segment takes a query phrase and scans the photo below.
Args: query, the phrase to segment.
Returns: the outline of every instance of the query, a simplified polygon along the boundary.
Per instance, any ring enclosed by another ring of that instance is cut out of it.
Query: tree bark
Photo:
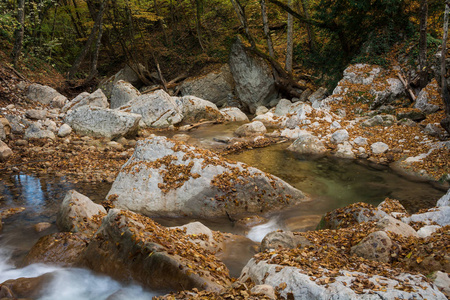
[[[450,95],[447,84],[446,72],[447,74],[446,65],[447,44],[448,34],[448,26],[450,10],[450,0],[446,0],[445,4],[444,21],[444,31],[442,44],[441,61],[441,80],[442,96],[445,107],[446,116],[440,123],[443,128],[450,134]]]
[[[292,73],[293,55],[293,16],[289,13],[288,12],[287,27],[287,42],[286,57],[286,61],[285,68],[288,73]],[[293,0],[288,0],[288,6],[291,7],[292,1]]]
[[[203,5],[202,0],[195,0],[196,10],[196,26],[197,36],[199,43],[199,44],[203,51],[205,51],[201,37],[201,19],[202,7]]]
[[[101,45],[101,41],[103,33],[103,23],[104,22],[100,21],[97,38],[95,45],[94,52],[91,65],[90,72],[90,73],[87,80],[85,81],[89,81],[91,80],[95,77],[97,76],[98,72],[97,68],[99,53]]]
[[[267,41],[269,54],[271,57],[275,57],[272,40],[270,34],[269,24],[268,22],[267,9],[266,5],[265,0],[260,0],[261,10],[262,19],[263,23],[263,28],[265,36]]]
[[[428,4],[427,0],[421,0],[420,19],[420,29],[419,52],[419,61],[420,73],[419,71],[420,79],[420,89],[424,88],[428,84],[427,67],[427,28],[428,8]]]
[[[17,18],[18,24],[15,31],[15,40],[13,49],[11,55],[13,60],[13,64],[15,68],[16,66],[22,50],[23,41],[24,33],[24,12],[25,0],[18,0]]]
[[[310,23],[308,22],[306,22],[306,26],[308,38],[308,43],[310,50],[310,51],[314,52],[315,50],[315,38],[313,29]],[[297,0],[297,4],[301,3],[302,8],[303,12],[304,15],[307,20],[310,20],[309,9],[308,0]]]
[[[239,1],[240,0],[230,0],[235,10],[237,15],[240,22],[243,27],[245,34],[253,49],[256,49],[256,44],[249,30],[245,13],[245,10]]]
[[[73,78],[79,67],[81,63],[91,47],[92,44],[99,31],[100,26],[101,26],[104,13],[106,9],[106,4],[107,6],[106,0],[103,0],[102,2],[99,10],[96,17],[94,26],[88,39],[82,50],[79,54],[74,63],[69,71],[68,78],[69,80],[73,79]]]

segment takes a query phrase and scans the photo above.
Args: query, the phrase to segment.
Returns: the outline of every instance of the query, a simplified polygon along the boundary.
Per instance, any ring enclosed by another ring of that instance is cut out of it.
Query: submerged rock
[[[163,137],[156,137],[138,142],[134,154],[122,168],[109,193],[107,198],[113,201],[116,207],[128,209],[151,216],[177,216],[181,215],[209,217],[249,213],[271,211],[298,204],[305,198],[301,192],[278,178],[242,163],[229,161],[209,151],[171,141]]]

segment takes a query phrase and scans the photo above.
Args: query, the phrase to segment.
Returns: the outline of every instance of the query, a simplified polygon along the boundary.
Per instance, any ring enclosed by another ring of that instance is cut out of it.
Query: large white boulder
[[[230,122],[248,122],[249,120],[246,114],[242,112],[239,108],[235,107],[229,107],[225,108],[219,109],[225,121]]]
[[[115,207],[127,209],[151,216],[178,216],[183,215],[205,217],[224,216],[230,214],[260,213],[284,208],[301,203],[305,198],[301,192],[278,178],[242,163],[229,161],[211,152],[169,140],[164,137],[156,137],[137,142],[135,153],[122,168],[106,198],[113,200]]]
[[[36,83],[32,83],[34,84],[29,85],[27,92],[27,96],[30,100],[38,102],[42,104],[49,104],[58,103],[58,105],[52,105],[59,107],[60,103],[66,103],[64,102],[68,100],[67,99],[66,97],[62,95],[54,89],[48,86],[41,85]]]
[[[196,123],[202,121],[219,121],[222,119],[222,115],[215,104],[209,101],[193,96],[184,96],[175,98],[175,101],[181,111],[183,115],[183,123]]]
[[[312,155],[321,155],[325,154],[327,150],[324,145],[322,141],[317,137],[308,132],[304,131],[287,149],[294,152],[301,154]]]
[[[132,84],[123,80],[120,80],[114,84],[113,87],[110,100],[112,109],[118,108],[124,105],[130,101],[140,96],[141,94]]]
[[[91,94],[84,92],[80,94],[79,95],[69,102],[62,108],[62,112],[66,113],[70,110],[73,110],[79,107],[84,106],[88,106],[86,105],[104,108],[108,108],[109,104],[106,97],[102,91],[101,89],[97,89],[96,91]]]

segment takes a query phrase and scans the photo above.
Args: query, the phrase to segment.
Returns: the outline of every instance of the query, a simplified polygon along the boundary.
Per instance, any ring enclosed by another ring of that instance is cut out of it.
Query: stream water
[[[398,199],[411,212],[427,207],[432,207],[445,192],[428,183],[409,181],[386,168],[372,167],[357,162],[327,158],[316,160],[306,160],[286,150],[288,143],[228,155],[229,159],[241,161],[277,176],[309,195],[311,201],[289,210],[264,216],[269,219],[268,223],[253,228],[250,232],[246,232],[240,227],[236,227],[227,219],[199,220],[211,229],[245,235],[254,241],[260,241],[266,233],[281,228],[297,231],[311,230],[315,228],[323,214],[336,208],[360,201],[376,205],[388,197]],[[104,299],[111,295],[115,295],[110,299],[149,299],[153,294],[135,285],[125,286],[107,277],[98,275],[84,269],[63,269],[55,266],[33,265],[20,269],[14,267],[40,237],[57,231],[55,223],[57,210],[66,192],[73,188],[89,197],[96,202],[102,201],[110,188],[110,184],[102,183],[73,183],[63,178],[38,177],[24,174],[0,174],[0,210],[10,207],[24,206],[27,210],[4,220],[3,229],[0,233],[0,283],[8,279],[37,276],[49,272],[57,272],[40,299]],[[255,242],[243,239],[229,244],[223,259],[229,268],[232,276],[238,276],[242,267],[255,252]],[[189,142],[207,148],[212,148],[222,145],[216,140],[219,132],[220,138],[231,137],[235,126],[221,125],[212,127],[201,127],[191,132]],[[166,226],[181,225],[194,220],[181,218],[177,219],[160,218],[155,220]],[[34,230],[33,225],[39,222],[50,222],[52,226],[39,234]]]

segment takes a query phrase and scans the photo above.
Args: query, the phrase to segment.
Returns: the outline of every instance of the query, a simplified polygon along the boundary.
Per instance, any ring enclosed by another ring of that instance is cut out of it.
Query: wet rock
[[[414,106],[416,108],[423,112],[425,114],[431,114],[439,110],[439,106],[429,103],[429,102],[433,100],[436,102],[436,100],[439,96],[439,87],[436,80],[435,79],[431,82],[423,89],[421,91],[417,97]]]
[[[120,111],[142,115],[142,122],[145,126],[155,128],[166,128],[172,125],[178,124],[182,121],[183,117],[182,113],[175,101],[171,96],[162,90],[158,90],[152,93],[142,95],[137,98],[132,100],[125,105],[119,108]]]
[[[46,230],[47,229],[51,227],[51,224],[47,222],[42,222],[38,223],[33,226],[36,232],[39,233]]]
[[[231,49],[230,57],[229,61],[230,69],[236,84],[236,93],[242,104],[246,106],[250,113],[255,113],[257,107],[262,105],[264,106],[268,105],[271,101],[277,98],[277,92],[274,78],[270,66],[261,58],[257,57],[249,51],[245,49],[245,47],[241,40],[237,38]]]
[[[227,104],[229,99],[234,98],[234,92],[233,92],[235,83],[229,67],[226,63],[218,72],[210,72],[204,77],[189,79],[185,80],[180,86],[180,91],[183,96],[192,95],[209,101],[217,105],[221,103]]]
[[[373,154],[380,154],[384,153],[389,150],[389,146],[386,144],[382,142],[376,142],[371,145],[371,150]]]
[[[29,299],[37,299],[40,297],[43,290],[47,285],[50,281],[54,279],[54,274],[50,273],[47,273],[37,277],[25,278],[20,278],[8,280],[0,284],[2,288],[1,290],[4,291],[4,286],[14,295],[14,299],[20,299],[24,298]]]
[[[202,121],[219,121],[222,119],[222,115],[215,104],[209,101],[201,99],[197,97],[193,96],[176,97],[175,101],[183,116],[183,123],[193,124]]]
[[[237,130],[233,133],[236,135],[240,137],[245,136],[252,136],[263,135],[267,130],[263,123],[259,121],[253,121],[253,122],[245,124],[236,129]]]
[[[30,85],[29,86],[27,92],[27,96],[30,100],[38,102],[42,104],[49,104],[57,97],[65,97],[63,96],[58,92],[54,89],[50,87],[34,83]]]
[[[113,200],[116,207],[129,209],[151,216],[159,215],[164,216],[177,216],[181,215],[213,217],[239,213],[263,212],[297,204],[304,198],[303,194],[278,178],[267,174],[245,164],[229,161],[209,151],[178,143],[162,137],[156,137],[137,142],[135,153],[123,167],[106,198]]]
[[[396,119],[395,116],[389,115],[377,115],[365,121],[360,125],[363,127],[383,126],[391,126],[396,123]]]
[[[100,205],[94,203],[87,197],[79,193],[74,190],[70,190],[66,195],[58,211],[56,223],[60,230],[65,231],[74,232],[72,233],[81,232],[87,234],[91,234],[97,230],[104,215],[106,215],[106,210]]]
[[[335,144],[340,144],[346,141],[348,141],[349,137],[348,131],[344,129],[340,130],[338,130],[333,133],[331,137],[330,141]]]
[[[67,124],[63,124],[59,129],[57,135],[60,137],[64,137],[68,136],[72,132],[72,128]]]
[[[256,108],[255,115],[256,116],[262,115],[268,112],[269,111],[267,107],[263,106],[259,106]]]
[[[91,94],[84,92],[80,94],[64,106],[61,111],[65,113],[71,110],[74,110],[83,106],[90,106],[104,108],[108,108],[109,104],[106,97],[102,91],[101,89],[97,89],[96,91]]]
[[[119,280],[134,280],[149,288],[164,290],[162,289],[180,290],[196,288],[217,291],[229,284],[228,269],[208,251],[191,242],[186,234],[179,231],[168,229],[154,222],[150,219],[131,212],[115,209],[111,209],[85,252],[84,259],[86,265],[94,271],[105,273]]]
[[[47,112],[46,110],[34,109],[30,109],[25,112],[25,116],[30,119],[37,120],[44,120],[47,116]]]
[[[7,144],[0,140],[0,161],[4,161],[8,160],[9,157],[13,155],[13,153],[12,151]]]
[[[325,154],[327,150],[321,140],[315,136],[307,132],[302,133],[287,149],[294,152],[301,154],[312,155],[321,155]]]
[[[118,80],[113,86],[113,87],[110,100],[111,104],[111,109],[119,108],[120,107],[126,104],[130,101],[140,96],[141,94],[132,84],[123,80]]]
[[[248,122],[249,120],[248,118],[239,108],[235,107],[226,107],[228,108],[224,108],[220,109],[221,114],[225,121],[230,122]]]
[[[33,246],[24,259],[21,266],[25,266],[36,263],[56,264],[65,267],[69,267],[79,265],[81,256],[90,241],[82,233],[63,232],[61,233],[55,233],[40,238],[37,243]]]
[[[63,121],[66,123],[79,134],[100,137],[104,137],[112,139],[124,136],[132,136],[136,134],[139,127],[139,121],[141,120],[141,116],[133,113],[129,113],[105,108],[87,106],[83,106],[76,109],[69,111]]]
[[[351,254],[356,255],[363,258],[375,261],[387,263],[391,260],[391,252],[393,244],[391,240],[385,231],[377,231],[372,233],[367,236],[359,243],[351,248]]]
[[[418,235],[416,231],[410,226],[390,216],[387,216],[378,221],[376,225],[377,229],[387,232],[391,232],[397,234],[401,236],[410,237],[418,237]]]
[[[56,138],[55,135],[52,131],[48,130],[43,130],[37,123],[33,123],[25,130],[24,139],[28,140],[29,139],[46,139],[46,138],[54,140]]]

